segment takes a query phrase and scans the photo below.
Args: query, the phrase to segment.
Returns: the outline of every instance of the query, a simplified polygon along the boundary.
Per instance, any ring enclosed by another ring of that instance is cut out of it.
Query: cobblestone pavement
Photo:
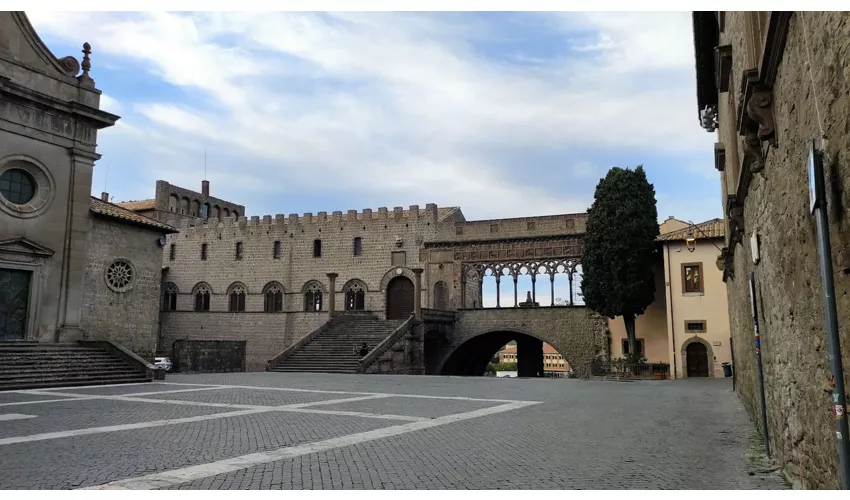
[[[0,392],[0,489],[126,488],[131,489],[725,489],[786,488],[776,473],[753,473],[751,441],[754,431],[727,380],[648,381],[630,383],[553,379],[516,379],[255,373],[169,376],[166,383]]]

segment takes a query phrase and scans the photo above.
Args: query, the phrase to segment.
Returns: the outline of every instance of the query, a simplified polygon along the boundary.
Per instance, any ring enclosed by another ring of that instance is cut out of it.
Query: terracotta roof
[[[547,343],[543,343],[543,350],[544,354],[559,354],[556,349]],[[516,353],[517,349],[517,345],[513,345],[507,347],[499,352],[506,353]]]
[[[695,240],[704,239],[725,238],[725,229],[723,221],[717,218],[695,225],[696,229],[692,226],[690,226],[663,234],[657,237],[655,241],[683,241],[687,239],[689,234],[692,234]]]
[[[150,199],[148,200],[130,201],[120,202],[115,205],[133,211],[138,211],[151,210],[155,208],[155,199]]]
[[[91,197],[90,210],[93,213],[123,221],[146,226],[161,230],[169,233],[180,232],[171,226],[139,214],[115,204],[103,201],[95,197]]]

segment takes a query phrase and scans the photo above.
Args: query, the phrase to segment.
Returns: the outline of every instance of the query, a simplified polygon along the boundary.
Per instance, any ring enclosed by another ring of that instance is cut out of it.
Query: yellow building
[[[547,343],[543,343],[544,372],[565,372],[569,371],[569,365],[566,361],[552,346]],[[509,345],[499,352],[499,363],[517,363],[517,345]]]
[[[660,227],[661,258],[656,267],[656,299],[644,313],[636,319],[636,337],[638,350],[648,363],[669,363],[672,377],[723,377],[722,363],[731,361],[729,314],[726,291],[718,261],[725,234],[722,220],[716,219],[694,225],[669,217]],[[628,353],[628,344],[622,317],[608,321],[611,338],[610,355],[612,359],[626,357]]]

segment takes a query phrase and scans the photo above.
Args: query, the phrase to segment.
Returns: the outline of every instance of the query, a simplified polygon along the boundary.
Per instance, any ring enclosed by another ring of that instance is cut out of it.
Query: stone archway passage
[[[699,342],[693,342],[686,347],[686,357],[687,377],[709,377],[708,355],[706,346]]]
[[[407,319],[414,311],[414,285],[412,281],[406,277],[402,276],[398,276],[389,281],[386,291],[386,315],[387,319]]]

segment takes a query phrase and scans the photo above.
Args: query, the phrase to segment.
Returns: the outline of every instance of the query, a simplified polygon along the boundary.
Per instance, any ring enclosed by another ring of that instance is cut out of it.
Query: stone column
[[[421,303],[421,277],[423,270],[422,268],[415,268],[411,270],[415,273],[414,287],[414,316],[417,320],[422,318]]]
[[[338,273],[327,273],[327,277],[329,278],[329,297],[328,306],[329,316],[333,316],[335,312],[335,297],[336,293],[335,288],[335,281],[338,276]]]
[[[90,196],[94,164],[100,157],[92,148],[76,148],[71,148],[70,177],[71,186],[66,207],[65,246],[63,250],[64,258],[62,264],[62,285],[59,291],[60,308],[59,313],[59,323],[54,339],[61,342],[72,342],[83,338],[82,321],[83,293],[87,260],[87,238],[89,227]]]
[[[496,307],[500,309],[500,275],[496,275]]]

